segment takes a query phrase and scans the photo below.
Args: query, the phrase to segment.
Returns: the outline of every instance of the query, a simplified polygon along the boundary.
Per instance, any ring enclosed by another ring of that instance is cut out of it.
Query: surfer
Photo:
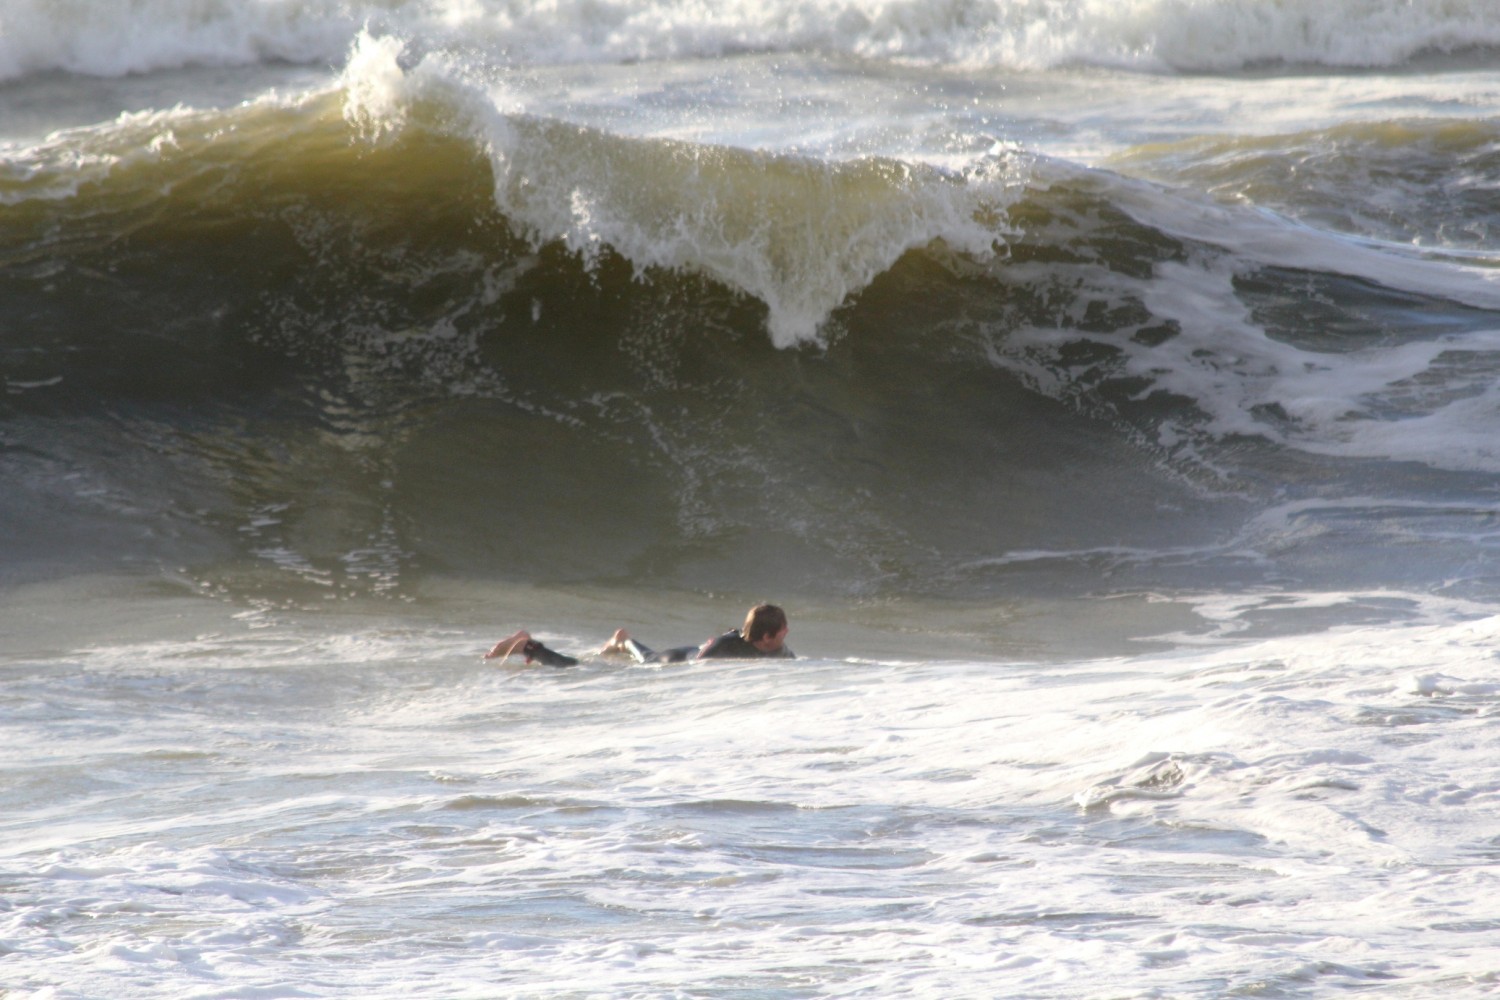
[[[789,628],[785,612],[777,605],[761,604],[750,609],[741,628],[730,630],[698,646],[683,646],[657,652],[635,640],[623,629],[619,629],[599,651],[602,656],[628,655],[640,663],[661,663],[714,658],[750,659],[768,657],[794,658],[794,653],[784,644]],[[505,659],[518,653],[529,663],[535,661],[548,666],[562,667],[576,665],[579,659],[553,650],[536,640],[525,629],[497,642],[484,659]]]

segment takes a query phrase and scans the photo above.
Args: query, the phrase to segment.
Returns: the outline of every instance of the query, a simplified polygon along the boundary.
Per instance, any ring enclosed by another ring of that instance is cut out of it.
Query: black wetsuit
[[[530,640],[520,649],[528,665],[534,660],[548,666],[557,667],[573,666],[579,663],[578,659],[552,650],[536,640]]]
[[[764,652],[745,639],[738,629],[733,629],[699,646],[683,646],[657,652],[632,639],[626,641],[625,646],[638,663],[675,663],[694,659],[717,658],[747,659],[762,658],[794,658],[793,652],[786,646],[773,652]],[[534,661],[551,667],[567,667],[579,664],[578,658],[554,651],[533,638],[519,649],[528,664]]]
[[[672,648],[658,653],[633,639],[627,640],[626,645],[637,662],[646,663],[681,662],[693,659],[720,658],[746,659],[761,658],[794,658],[793,652],[786,646],[773,652],[764,652],[743,637],[739,629],[733,629],[699,646],[688,646]]]

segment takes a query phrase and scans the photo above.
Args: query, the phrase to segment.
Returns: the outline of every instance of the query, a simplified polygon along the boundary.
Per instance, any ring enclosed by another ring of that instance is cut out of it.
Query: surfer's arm
[[[522,655],[528,664],[534,660],[548,666],[559,667],[572,666],[578,663],[578,659],[552,650],[532,638],[528,632],[522,630],[500,641],[485,655],[485,659],[505,659],[518,652]]]
[[[528,632],[521,630],[495,644],[489,652],[485,654],[484,659],[506,659],[532,640]]]

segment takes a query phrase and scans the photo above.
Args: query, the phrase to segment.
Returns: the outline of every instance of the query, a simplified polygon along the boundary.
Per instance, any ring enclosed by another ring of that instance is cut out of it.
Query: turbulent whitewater
[[[0,712],[7,735],[0,906],[0,996],[691,996],[695,997],[1488,995],[1500,972],[1485,946],[1496,927],[1500,421],[1500,25],[1481,1],[1420,5],[1387,0],[738,3],[308,2],[16,2],[0,10]],[[622,625],[657,646],[706,639],[764,598],[789,609],[795,664],[632,668],[590,658],[571,672],[480,663],[479,653],[518,626],[581,653]]]

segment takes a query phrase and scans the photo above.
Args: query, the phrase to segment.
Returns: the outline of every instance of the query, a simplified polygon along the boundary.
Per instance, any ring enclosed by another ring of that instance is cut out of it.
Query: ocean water
[[[875,998],[1481,997],[1500,993],[1500,65],[1500,18],[1488,0],[864,0],[701,4],[677,0],[3,0],[0,25],[0,998],[498,997]],[[583,654],[621,625],[658,647],[707,639],[767,598],[788,608],[795,661],[632,666],[592,656],[567,671],[479,658],[516,627]]]

